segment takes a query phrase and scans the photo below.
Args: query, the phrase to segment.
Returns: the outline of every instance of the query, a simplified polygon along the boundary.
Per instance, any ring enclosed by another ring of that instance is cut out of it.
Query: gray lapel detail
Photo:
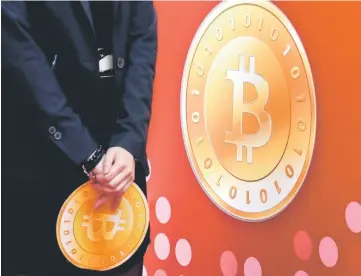
[[[84,10],[87,17],[93,33],[95,36],[95,30],[93,22],[91,10],[90,5],[90,1],[80,1],[81,4]]]

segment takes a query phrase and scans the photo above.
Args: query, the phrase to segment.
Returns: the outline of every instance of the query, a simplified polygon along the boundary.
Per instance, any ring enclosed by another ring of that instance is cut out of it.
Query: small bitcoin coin
[[[149,211],[147,202],[143,193],[137,185],[133,183],[127,190],[123,196],[119,206],[116,210],[112,209],[109,203],[98,209],[94,210],[94,202],[100,197],[91,186],[89,182],[87,182],[74,191],[64,203],[58,216],[57,225],[57,238],[60,249],[69,262],[78,267],[86,269],[102,271],[111,269],[120,265],[127,261],[136,251],[144,240],[149,224]]]
[[[181,93],[181,116],[183,136],[188,157],[198,181],[207,194],[219,208],[236,218],[249,221],[259,221],[272,217],[280,212],[293,200],[305,179],[311,160],[315,141],[316,123],[316,110],[314,86],[310,66],[304,48],[293,26],[283,13],[273,3],[266,1],[247,1],[235,0],[221,2],[210,12],[197,31],[189,50],[183,74]]]

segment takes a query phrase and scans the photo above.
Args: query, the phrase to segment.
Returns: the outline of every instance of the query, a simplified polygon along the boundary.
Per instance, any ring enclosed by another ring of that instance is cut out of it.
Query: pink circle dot
[[[332,267],[336,265],[338,258],[338,250],[337,246],[335,242],[332,238],[328,237],[324,237],[321,241],[319,247],[319,252],[320,258],[323,264],[327,267]]]
[[[250,257],[245,261],[244,268],[244,272],[245,276],[260,276],[262,275],[262,271],[261,266],[259,262],[256,258],[252,257]]]
[[[167,276],[166,272],[164,270],[160,269],[158,269],[154,274],[154,276]]]
[[[301,271],[297,271],[294,276],[307,276],[309,275],[305,272],[300,270]]]
[[[222,253],[220,260],[220,264],[221,270],[224,276],[234,276],[237,274],[238,270],[238,264],[235,254],[230,251],[226,251]]]
[[[148,274],[147,275],[147,271],[145,267],[146,266],[143,266],[142,275],[143,276],[147,276]]]
[[[360,204],[357,202],[350,202],[347,207],[345,212],[346,222],[350,230],[355,233],[360,233],[361,231],[361,204]]]
[[[307,232],[303,231],[298,231],[295,236],[294,239],[294,249],[296,254],[299,259],[303,260],[307,260],[310,258],[312,251],[313,247],[312,242]]]
[[[159,233],[155,238],[154,243],[154,247],[156,255],[160,260],[164,260],[168,258],[170,251],[170,245],[168,237],[163,233]]]
[[[175,252],[177,260],[181,266],[188,266],[191,261],[192,257],[192,250],[190,245],[188,241],[184,239],[179,239],[176,245]]]
[[[166,224],[169,220],[171,216],[171,207],[169,202],[166,197],[161,197],[157,199],[156,206],[155,205],[156,216],[159,222],[163,224]]]
[[[149,159],[147,160],[149,169],[149,173],[146,177],[146,182],[148,182],[150,178],[151,174],[151,163]]]

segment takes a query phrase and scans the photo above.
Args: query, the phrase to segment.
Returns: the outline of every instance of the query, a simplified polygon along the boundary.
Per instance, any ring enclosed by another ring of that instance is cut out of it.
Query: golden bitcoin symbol
[[[127,190],[123,196],[120,204],[116,210],[111,209],[110,204],[104,206],[98,210],[94,210],[94,204],[99,195],[92,188],[89,182],[80,187],[70,195],[63,205],[58,217],[57,226],[57,237],[59,246],[65,257],[74,265],[83,268],[101,271],[110,269],[120,265],[127,261],[136,251],[143,241],[148,228],[149,218],[149,212],[147,202],[144,195],[140,189],[136,184],[132,184]]]
[[[268,99],[269,91],[268,83],[259,75],[255,74],[255,57],[251,56],[250,59],[250,68],[248,72],[245,69],[244,57],[241,54],[239,63],[240,67],[238,71],[231,70],[227,70],[227,79],[232,80],[233,84],[233,132],[226,132],[225,142],[237,145],[237,161],[242,161],[242,148],[244,145],[247,150],[247,162],[252,164],[252,148],[264,146],[269,140],[271,132],[271,117],[264,109]],[[244,134],[242,130],[243,122],[242,118],[243,113],[249,113],[255,115],[261,128],[256,135],[248,134]],[[250,83],[255,87],[258,93],[258,98],[254,103],[248,104],[244,104],[243,100],[244,96],[244,83]]]
[[[87,228],[87,236],[90,240],[94,241],[98,241],[102,238],[106,240],[112,240],[118,231],[123,231],[126,229],[119,224],[126,224],[125,220],[121,219],[122,210],[119,210],[116,215],[101,214],[96,218],[92,211],[89,215],[84,215],[84,222],[80,225]],[[101,226],[98,231],[94,231],[94,221],[101,221]],[[110,231],[107,231],[107,223],[112,223],[113,225]]]
[[[222,210],[236,218],[252,221],[264,220],[277,214],[289,204],[298,192],[306,176],[312,156],[316,129],[316,116],[315,95],[311,71],[305,51],[295,29],[283,13],[272,2],[234,0],[221,2],[206,18],[196,34],[189,51],[183,75],[181,98],[181,115],[183,134],[189,160],[200,184],[208,195]]]

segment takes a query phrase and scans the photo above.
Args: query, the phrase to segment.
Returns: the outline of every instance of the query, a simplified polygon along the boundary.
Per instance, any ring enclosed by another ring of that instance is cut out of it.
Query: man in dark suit
[[[117,205],[123,193],[134,180],[146,194],[146,177],[148,170],[146,151],[147,132],[150,119],[152,94],[157,50],[157,25],[156,14],[152,2],[125,1],[119,2],[67,2],[12,2],[2,2],[2,107],[3,111],[2,130],[2,265],[7,275],[90,275],[94,274],[121,275],[142,275],[143,257],[149,242],[149,232],[137,253],[122,266],[106,272],[93,272],[76,268],[66,261],[57,245],[55,225],[60,207],[73,190],[89,178],[94,178],[102,196],[96,204],[100,205],[110,201]]]

